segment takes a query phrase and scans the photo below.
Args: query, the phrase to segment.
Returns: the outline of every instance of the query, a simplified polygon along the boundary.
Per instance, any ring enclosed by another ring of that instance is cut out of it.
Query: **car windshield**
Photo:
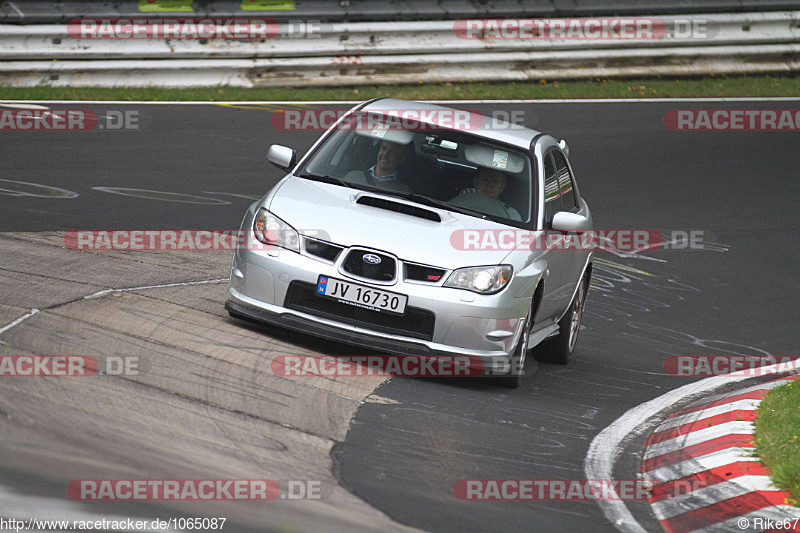
[[[339,125],[296,172],[298,176],[354,188],[379,191],[464,214],[500,221],[511,225],[526,226],[535,218],[531,175],[535,175],[532,160],[524,152],[468,133],[424,124],[393,123],[391,118],[355,113]]]

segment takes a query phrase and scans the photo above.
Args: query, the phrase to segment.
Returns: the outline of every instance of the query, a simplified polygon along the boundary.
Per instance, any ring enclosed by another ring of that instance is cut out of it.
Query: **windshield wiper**
[[[309,174],[298,174],[297,177],[325,183],[328,183],[350,188],[361,189],[358,186],[350,182],[345,181],[340,178],[325,175]]]
[[[486,219],[487,215],[478,211],[459,206],[454,206],[444,201],[413,193],[400,193],[402,197],[415,202],[430,206],[474,216],[484,219]]]

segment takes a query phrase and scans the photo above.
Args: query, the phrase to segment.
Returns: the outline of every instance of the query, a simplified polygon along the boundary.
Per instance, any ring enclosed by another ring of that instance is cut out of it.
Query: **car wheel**
[[[585,276],[581,281],[570,307],[558,323],[559,329],[558,336],[543,343],[537,353],[537,359],[544,362],[567,365],[576,345],[584,309],[587,290],[588,288]]]
[[[510,388],[517,388],[521,385],[523,377],[525,364],[528,351],[527,346],[530,334],[532,323],[530,310],[526,317],[521,336],[511,358],[511,369],[509,375],[500,377],[499,379],[502,386]]]

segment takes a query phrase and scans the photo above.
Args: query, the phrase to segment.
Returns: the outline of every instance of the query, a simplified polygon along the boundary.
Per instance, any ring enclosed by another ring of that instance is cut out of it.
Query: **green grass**
[[[800,96],[800,77],[761,74],[737,77],[711,74],[707,77],[687,79],[652,78],[648,79],[599,79],[584,81],[565,81],[547,80],[495,83],[456,83],[368,86],[333,88],[299,87],[281,87],[248,89],[227,87],[199,89],[121,88],[116,89],[98,88],[56,88],[50,87],[20,88],[0,87],[0,100],[59,100],[214,101],[355,100],[359,101],[381,96],[421,100],[477,99],[550,99],[573,98],[662,98],[693,97],[777,97]]]
[[[768,392],[759,406],[755,423],[755,453],[770,470],[774,484],[792,495],[790,502],[800,508],[800,380],[776,388]]]

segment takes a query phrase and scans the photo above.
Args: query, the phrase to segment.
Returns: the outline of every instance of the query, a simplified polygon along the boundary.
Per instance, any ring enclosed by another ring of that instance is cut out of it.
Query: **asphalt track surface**
[[[796,132],[674,132],[664,126],[664,114],[673,108],[798,109],[800,104],[793,102],[710,102],[498,104],[460,106],[483,111],[523,111],[526,125],[568,140],[580,190],[592,208],[596,227],[702,231],[706,250],[662,250],[634,255],[598,253],[578,347],[569,366],[543,365],[515,391],[480,382],[392,378],[376,390],[387,402],[363,404],[357,411],[344,440],[333,448],[336,477],[345,488],[401,524],[432,531],[615,531],[595,502],[462,502],[454,497],[452,487],[459,479],[583,479],[583,461],[591,439],[628,409],[687,383],[689,379],[665,375],[664,362],[669,355],[722,354],[796,354],[800,345],[797,270],[800,253],[797,209],[800,198],[800,135]],[[269,122],[274,106],[54,105],[53,108],[90,108],[100,115],[115,110],[137,111],[140,125],[137,130],[72,132],[0,132],[0,178],[55,187],[79,194],[72,198],[42,198],[19,193],[43,190],[0,182],[0,232],[47,232],[77,229],[235,229],[251,200],[259,197],[283,175],[265,161],[266,148],[272,143],[288,144],[303,154],[320,133],[277,131]],[[33,485],[54,494],[59,490],[27,474],[25,465],[2,479],[17,488]],[[148,198],[108,193],[93,187],[110,187],[184,194],[200,198]],[[262,327],[263,341],[318,348],[321,343]],[[635,478],[640,443],[632,442],[614,477],[621,479]],[[646,508],[633,503],[634,516],[649,530],[659,530]],[[208,305],[223,305],[222,291],[216,290]],[[338,353],[357,352],[345,346],[322,347]]]

